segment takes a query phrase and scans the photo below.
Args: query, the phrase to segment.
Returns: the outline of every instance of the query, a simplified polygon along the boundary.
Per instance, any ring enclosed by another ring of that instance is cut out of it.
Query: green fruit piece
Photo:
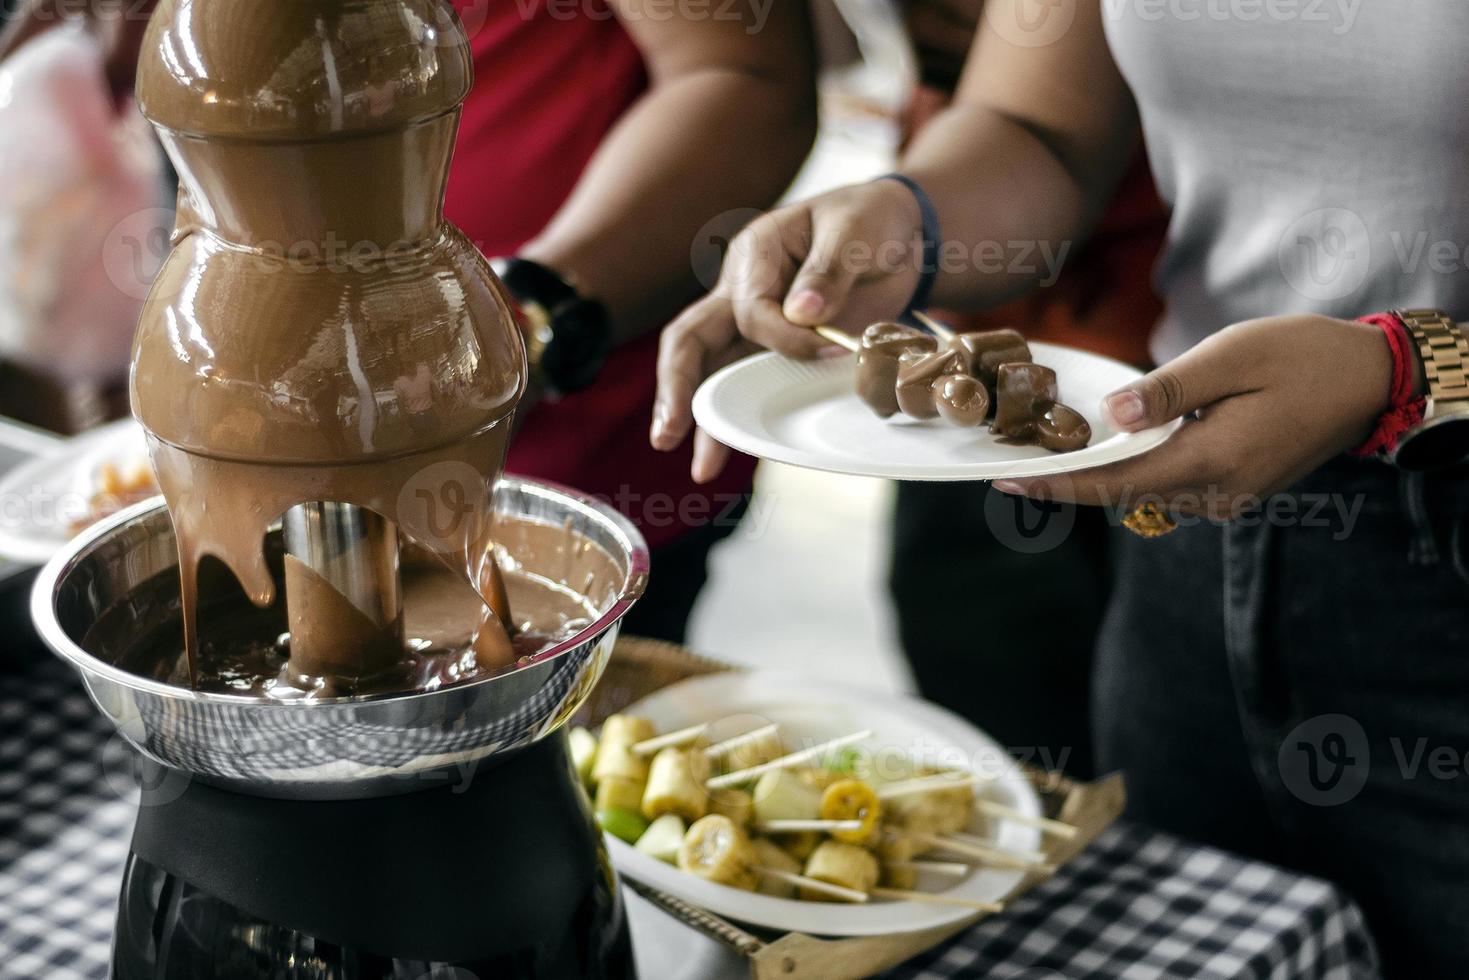
[[[648,821],[637,811],[621,808],[599,809],[596,814],[598,824],[606,832],[630,844],[635,844],[648,828]]]

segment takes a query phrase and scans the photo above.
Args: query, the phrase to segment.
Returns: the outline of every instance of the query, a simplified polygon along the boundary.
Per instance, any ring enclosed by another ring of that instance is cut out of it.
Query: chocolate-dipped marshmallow
[[[862,336],[861,347],[858,353],[856,389],[858,395],[879,417],[886,418],[896,414],[900,408],[896,387],[898,382],[899,358],[909,351],[934,351],[938,345],[934,337],[898,323],[881,322],[869,326]]]
[[[1003,363],[1032,361],[1032,357],[1027,343],[1022,335],[1013,329],[999,329],[958,334],[948,341],[948,347],[959,352],[964,359],[964,370],[979,379],[993,391],[998,366]]]
[[[933,400],[939,415],[950,424],[960,427],[976,427],[982,425],[988,416],[990,401],[988,391],[982,382],[969,375],[953,374],[939,378],[933,385]]]
[[[963,371],[963,358],[952,348],[928,351],[910,351],[899,358],[897,383],[895,390],[898,403],[903,413],[918,419],[935,418],[939,413],[934,396],[935,382],[947,375],[961,375]]]
[[[997,366],[997,379],[996,414],[992,428],[996,434],[1006,438],[1029,441],[1035,437],[1037,416],[1045,412],[1057,399],[1057,384],[1055,371],[1039,364],[1011,362]]]

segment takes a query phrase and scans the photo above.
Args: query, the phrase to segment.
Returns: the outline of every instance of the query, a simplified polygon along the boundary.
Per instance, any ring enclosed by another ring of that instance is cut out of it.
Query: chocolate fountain
[[[515,406],[525,386],[525,353],[506,298],[482,256],[442,215],[443,184],[472,68],[465,34],[446,0],[162,0],[151,21],[140,60],[137,95],[181,176],[175,243],[143,311],[134,352],[132,396],[167,506],[147,501],[84,533],[39,576],[32,610],[44,639],[78,669],[93,699],[150,766],[119,909],[112,973],[120,977],[621,977],[633,969],[617,886],[558,730],[598,680],[623,616],[646,583],[647,552],[637,532],[612,510],[561,489],[500,477]]]

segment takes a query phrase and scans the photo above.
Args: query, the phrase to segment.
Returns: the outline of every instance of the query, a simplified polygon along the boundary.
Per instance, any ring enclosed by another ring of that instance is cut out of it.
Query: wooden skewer
[[[704,723],[650,738],[634,744],[631,749],[633,754],[642,757],[653,755],[664,748],[686,745],[695,741],[704,734],[708,727],[708,723]]]
[[[1010,848],[1001,848],[995,840],[964,832],[955,831],[943,836],[950,840],[977,847],[985,847],[1001,851],[1008,854],[1037,863],[1044,863],[1048,861],[1048,856],[1040,851],[1023,850]]]
[[[868,894],[873,897],[958,906],[991,913],[999,913],[1005,909],[1004,903],[974,900],[946,894],[879,887],[874,887]]]
[[[1064,839],[1072,839],[1080,832],[1077,827],[1057,820],[1029,815],[994,801],[979,799],[976,803],[977,808],[988,815],[1021,825],[1034,827]]]
[[[934,873],[959,878],[966,877],[975,870],[973,865],[956,862],[921,860],[884,862],[886,867],[923,873]]]
[[[954,775],[940,774],[899,781],[877,788],[876,793],[879,799],[889,799],[901,796],[938,791],[994,781],[994,776],[975,773],[964,775]]]
[[[992,913],[1003,911],[1003,903],[979,901],[946,894],[876,887],[867,892],[836,885],[795,873],[759,866],[758,871],[765,876],[816,892],[856,904],[865,904],[872,897],[940,904],[962,907]]]
[[[869,897],[867,893],[822,881],[799,874],[760,866],[759,871],[762,875],[855,903],[866,903]]]
[[[909,833],[910,837],[927,846],[972,857],[989,866],[1034,871],[1046,874],[1055,873],[1055,866],[1042,860],[1035,860],[1032,855],[1012,852],[929,833]]]
[[[811,328],[824,339],[853,353],[860,351],[860,342],[849,334],[833,326],[827,325],[818,325]]]
[[[716,760],[745,745],[767,736],[778,733],[778,724],[772,723],[712,745],[705,749],[705,757],[712,761]]]
[[[809,831],[855,831],[863,829],[863,821],[859,820],[793,819],[775,819],[762,822],[756,824],[756,829],[766,833],[789,833]]]
[[[750,781],[766,772],[793,767],[832,750],[865,740],[873,735],[870,729],[833,739],[761,764],[712,778],[706,781],[705,788],[716,789],[738,785]]]
[[[941,340],[946,341],[955,336],[955,331],[946,325],[937,321],[920,311],[912,310],[910,315],[928,329]]]

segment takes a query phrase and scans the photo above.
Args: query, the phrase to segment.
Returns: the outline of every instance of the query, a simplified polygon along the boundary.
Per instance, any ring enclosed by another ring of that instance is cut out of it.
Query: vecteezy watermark
[[[998,36],[1016,47],[1036,48],[1052,44],[1064,37],[1074,23],[1079,0],[1016,0],[1012,3],[996,2],[984,4],[983,15],[989,27]]]
[[[1345,714],[1325,714],[1308,719],[1295,727],[1283,740],[1278,750],[1277,761],[1282,783],[1291,794],[1306,804],[1326,807],[1339,805],[1354,799],[1365,786],[1370,768],[1370,750],[1366,734],[1360,722]]]
[[[747,33],[754,34],[764,29],[776,0],[644,0],[634,9],[614,9],[602,0],[515,0],[520,16],[527,21],[540,13],[558,22],[582,19],[598,21],[616,18],[624,22],[640,20],[659,22],[682,20],[694,22],[723,21],[743,24]]]
[[[1416,281],[1426,276],[1462,277],[1469,273],[1469,241],[1434,235],[1429,229],[1380,228],[1373,234],[1361,214],[1346,208],[1332,207],[1313,210],[1290,223],[1280,236],[1277,247],[1278,266],[1288,285],[1304,298],[1322,303],[1352,297],[1373,273],[1389,272]]]
[[[687,527],[710,526],[735,529],[731,532],[752,540],[762,537],[768,529],[777,509],[776,495],[769,493],[749,495],[733,492],[690,493],[676,495],[660,491],[644,492],[623,483],[614,493],[595,495],[634,522],[638,527],[652,530],[683,526]]]
[[[1145,22],[1158,22],[1166,19],[1182,22],[1206,21],[1218,23],[1229,22],[1253,23],[1262,22],[1320,24],[1339,36],[1352,30],[1363,0],[1102,0],[1105,16],[1115,20],[1130,16]]]
[[[1117,524],[1137,507],[1152,504],[1166,511],[1180,528],[1203,523],[1227,522],[1240,527],[1266,526],[1329,529],[1333,540],[1344,541],[1353,533],[1366,499],[1364,494],[1321,493],[1313,492],[1277,494],[1263,499],[1252,494],[1231,494],[1216,486],[1197,491],[1187,491],[1171,495],[1167,500],[1157,495],[1137,492],[1125,486],[1117,499],[1101,501],[1101,505],[1111,523]]]
[[[1295,726],[1283,740],[1278,751],[1279,769],[1284,787],[1300,801],[1317,806],[1337,806],[1355,799],[1366,785],[1373,757],[1363,724],[1347,714],[1333,713],[1314,716]],[[1407,738],[1395,734],[1386,739],[1397,776],[1404,780],[1469,781],[1469,747],[1436,742],[1425,736]],[[1393,770],[1379,766],[1380,776]]]
[[[181,797],[192,781],[191,777],[183,771],[149,762],[119,734],[113,733],[103,746],[100,762],[104,782],[122,800],[147,806],[160,806],[169,804]]]
[[[1354,294],[1364,283],[1371,268],[1372,250],[1368,228],[1360,215],[1345,208],[1324,208],[1307,213],[1290,224],[1281,235],[1277,248],[1278,265],[1288,284],[1303,297],[1315,301],[1338,300]]]
[[[909,275],[914,278],[926,270],[955,275],[973,271],[1022,278],[1044,289],[1057,283],[1074,243],[1068,240],[1011,239],[970,242],[948,239],[940,241],[931,257],[920,234],[874,242],[859,238],[846,238],[832,248],[820,251],[809,230],[795,231],[764,213],[748,208],[719,213],[697,232],[690,246],[690,262],[703,287],[730,297],[760,295],[777,286],[783,275],[789,275],[801,264],[828,275],[840,271],[852,277]]]
[[[0,495],[0,527],[19,528],[28,527],[64,530],[89,520],[93,512],[94,502],[90,493],[77,491],[58,492],[52,488],[39,484],[34,484],[27,488],[17,488]],[[122,503],[121,498],[114,500],[97,500],[98,510],[104,510]]]
[[[1038,497],[1026,497],[989,490],[985,492],[983,508],[986,524],[999,543],[1017,553],[1030,555],[1048,552],[1062,545],[1070,536],[1076,521],[1076,505]]]
[[[232,243],[237,269],[261,277],[283,274],[374,273],[409,275],[424,273],[444,254],[436,240],[401,239],[385,242],[345,238],[329,228],[318,238],[306,238],[290,241],[263,239]],[[176,218],[173,211],[162,208],[148,208],[133,212],[114,225],[102,243],[101,260],[110,282],[124,295],[137,300],[145,299],[158,272],[173,246],[170,235]],[[212,235],[212,231],[200,229],[195,234]]]

